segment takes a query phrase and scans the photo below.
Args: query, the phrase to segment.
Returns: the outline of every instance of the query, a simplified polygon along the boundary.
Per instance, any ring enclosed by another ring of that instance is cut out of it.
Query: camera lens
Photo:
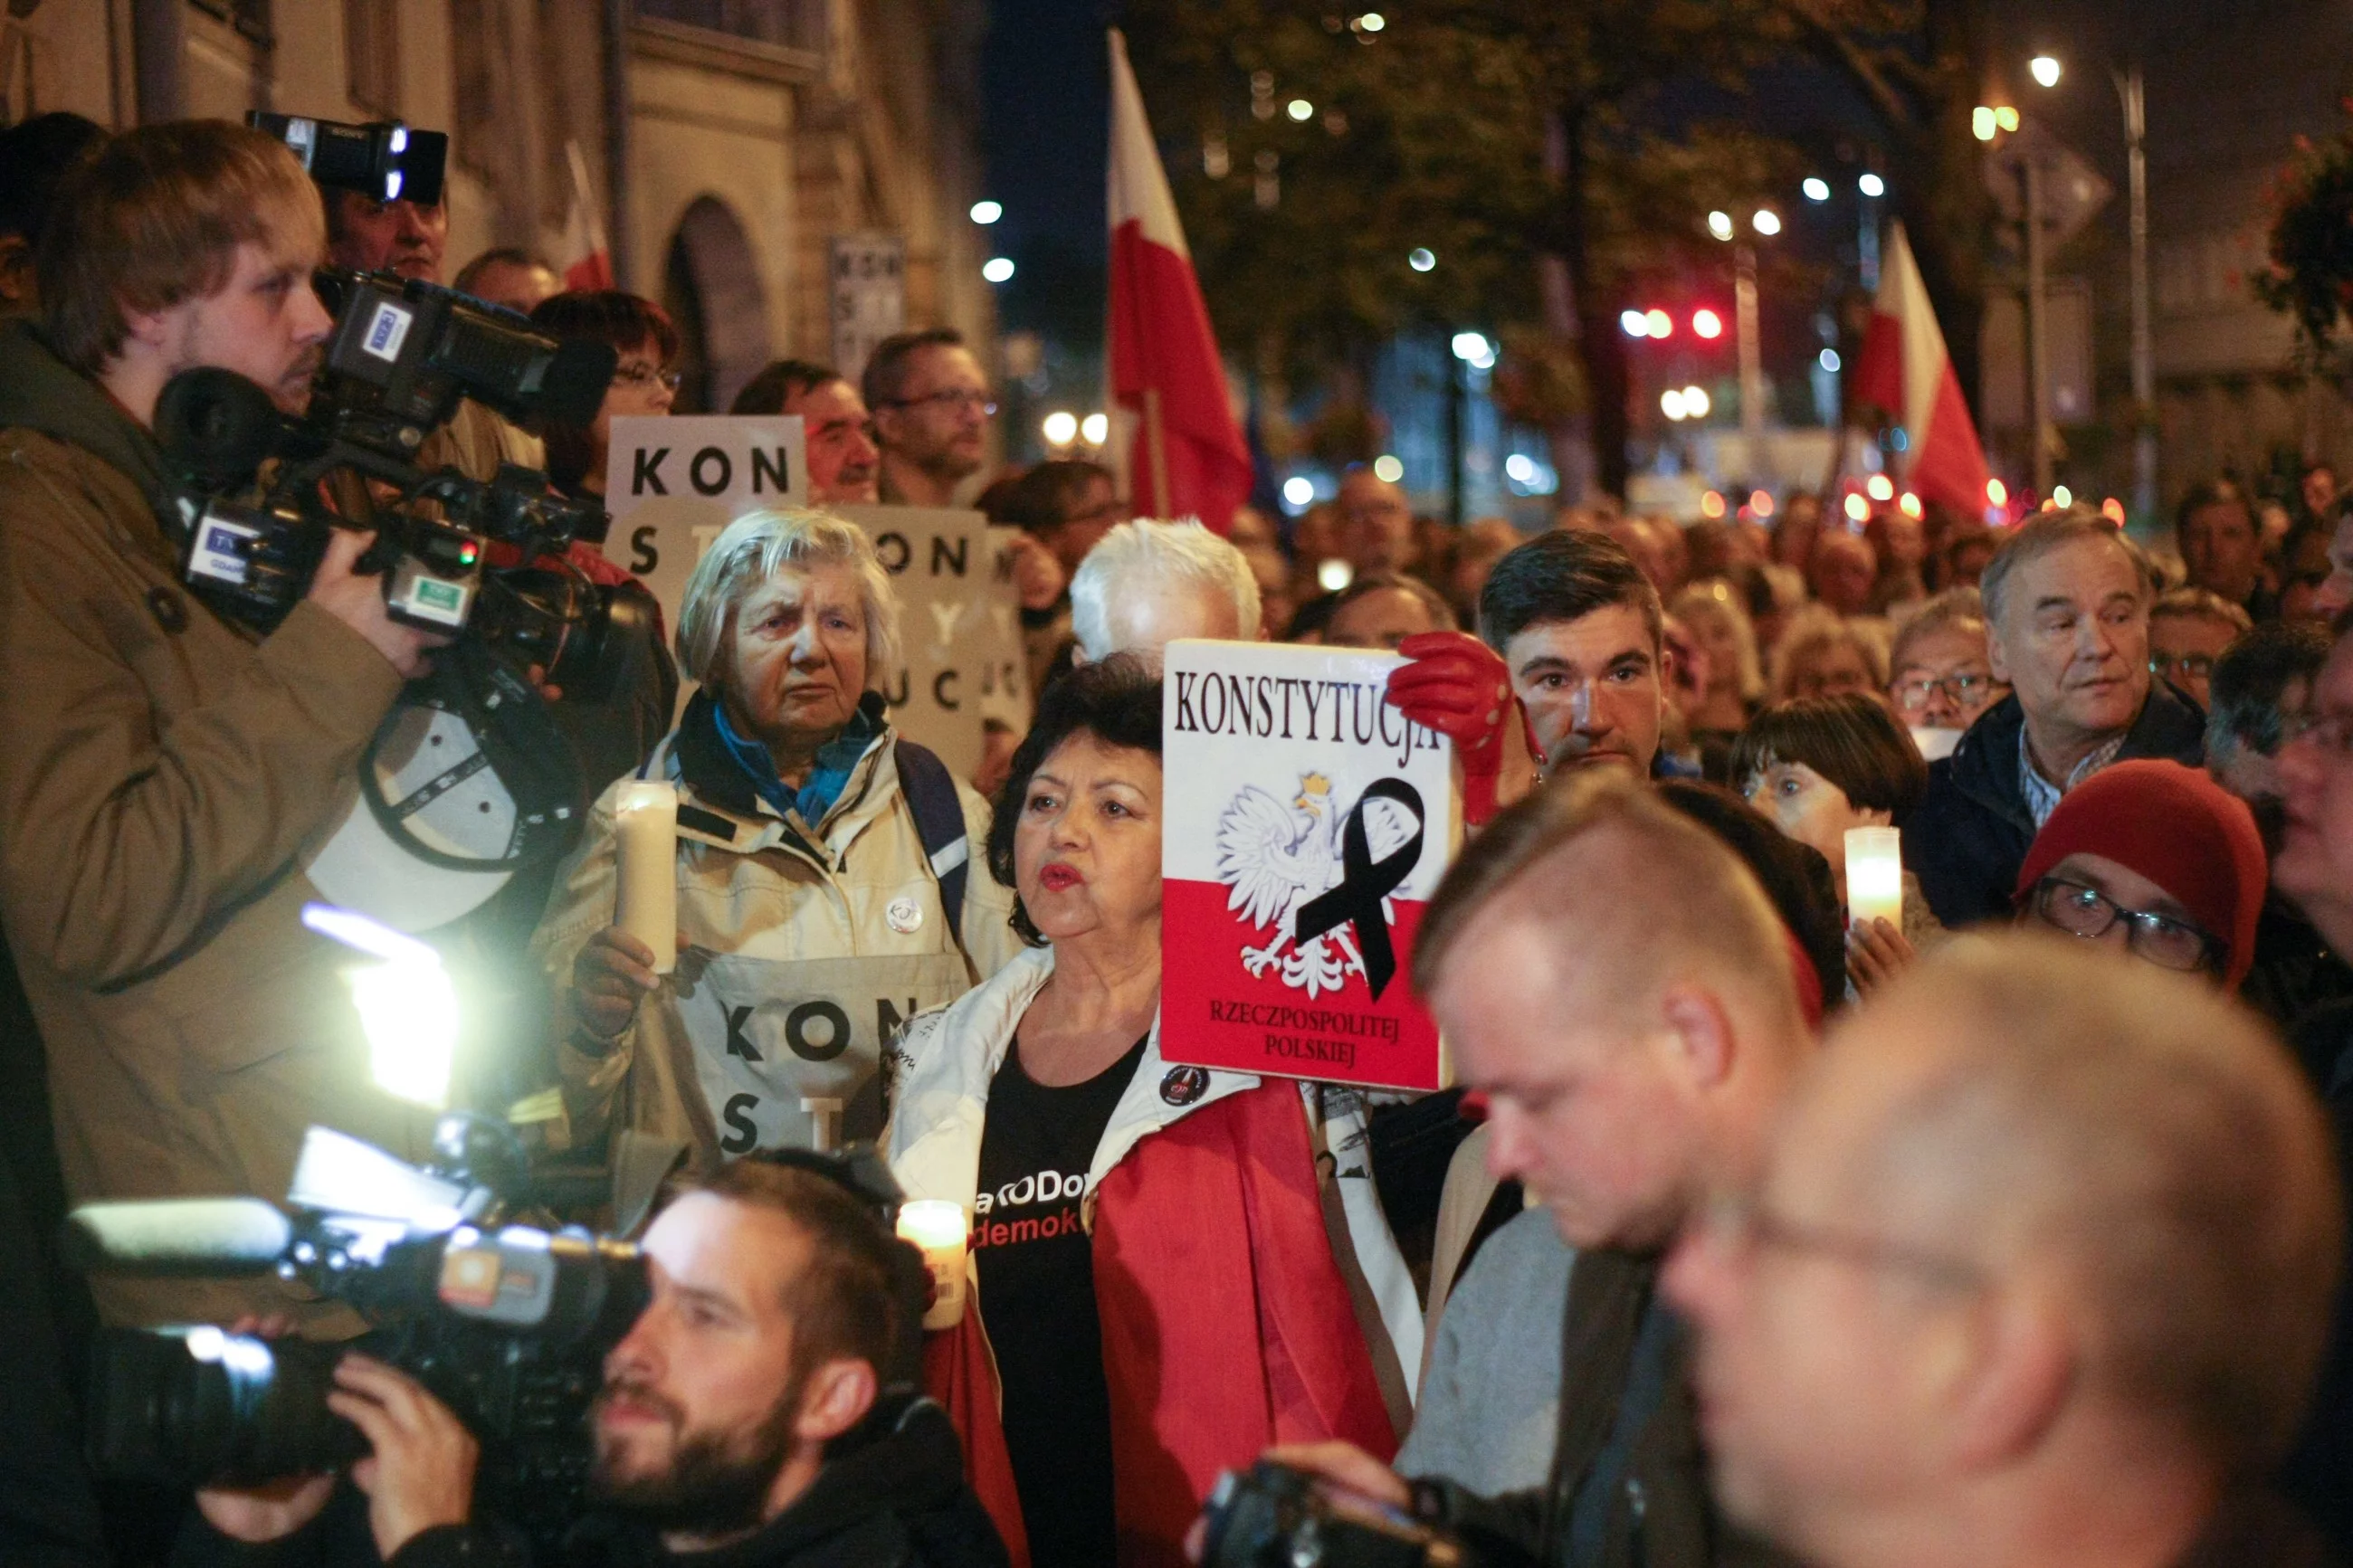
[[[324,1406],[333,1368],[345,1347],[293,1340],[272,1342],[206,1326],[165,1332],[103,1330],[94,1347],[90,1417],[92,1462],[102,1473],[142,1476],[185,1484],[216,1481],[252,1481],[341,1467],[366,1452],[363,1437]]]

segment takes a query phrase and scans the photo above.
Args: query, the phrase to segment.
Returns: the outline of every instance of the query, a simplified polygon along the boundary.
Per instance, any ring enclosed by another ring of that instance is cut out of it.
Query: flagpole
[[[1142,393],[1144,423],[1154,500],[1153,515],[1166,521],[1171,510],[1170,488],[1161,416],[1159,388],[1146,386]]]

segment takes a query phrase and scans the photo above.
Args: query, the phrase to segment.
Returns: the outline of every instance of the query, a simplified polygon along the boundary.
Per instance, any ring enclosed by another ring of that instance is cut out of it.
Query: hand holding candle
[[[1901,931],[1903,917],[1903,870],[1900,849],[1900,830],[1892,826],[1866,826],[1848,829],[1844,836],[1847,898],[1850,927],[1865,926],[1876,919],[1885,919]]]
[[[652,950],[656,973],[671,973],[676,962],[676,827],[678,801],[676,788],[667,781],[636,780],[624,786],[616,808],[617,888],[615,924]]]
[[[934,1296],[922,1325],[927,1331],[952,1328],[959,1324],[965,1310],[967,1223],[962,1205],[942,1200],[913,1200],[902,1205],[897,1222],[897,1235],[919,1247],[934,1279]]]

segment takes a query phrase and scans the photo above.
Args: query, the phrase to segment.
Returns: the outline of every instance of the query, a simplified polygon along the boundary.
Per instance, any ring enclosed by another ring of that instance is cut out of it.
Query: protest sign
[[[1460,843],[1460,806],[1451,741],[1406,719],[1382,700],[1388,672],[1404,661],[1391,654],[1249,643],[1177,641],[1166,649],[1164,700],[1162,1055],[1173,1063],[1408,1089],[1443,1088],[1451,1076],[1433,1020],[1412,998],[1406,974],[1421,912]]]
[[[602,548],[605,555],[637,576],[661,605],[666,626],[674,632],[686,580],[702,553],[732,520],[750,510],[811,504],[804,459],[804,423],[798,416],[628,416],[611,421],[605,504],[613,521]]]

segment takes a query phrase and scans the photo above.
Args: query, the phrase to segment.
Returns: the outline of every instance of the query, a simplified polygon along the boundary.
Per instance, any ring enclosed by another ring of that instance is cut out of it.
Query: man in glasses
[[[1961,734],[2008,690],[1992,674],[1988,651],[1988,631],[1981,596],[1976,588],[1949,589],[1931,599],[1901,626],[1891,648],[1889,697],[1899,720],[1911,731],[1926,759],[1934,762],[1950,753]]]
[[[2154,679],[2168,681],[2205,708],[2211,707],[2210,679],[2215,661],[2237,638],[2252,629],[2253,622],[2244,609],[2203,588],[2187,587],[2166,592],[2154,602],[2149,617],[2149,668]]]
[[[932,507],[952,507],[960,486],[984,465],[987,423],[997,406],[977,360],[954,329],[941,328],[893,335],[875,347],[862,377],[864,399],[874,418],[874,439],[881,451],[880,489],[883,503]]]
[[[1655,1290],[1659,1258],[1721,1173],[1751,1168],[1777,1110],[1813,1047],[1794,982],[1795,943],[1755,879],[1722,842],[1620,769],[1593,769],[1561,777],[1499,815],[1467,845],[1427,912],[1413,952],[1414,980],[1445,1030],[1469,1082],[1489,1096],[1490,1172],[1523,1183],[1574,1253],[1561,1316],[1536,1331],[1558,1346],[1558,1414],[1545,1484],[1532,1491],[1483,1500],[1449,1484],[1411,1489],[1366,1454],[1336,1443],[1275,1450],[1271,1458],[1315,1471],[1331,1486],[1423,1514],[1473,1537],[1501,1538],[1556,1566],[1636,1562],[1658,1568],[1783,1562],[1717,1517],[1708,1499],[1690,1379],[1688,1336]],[[1500,1346],[1496,1376],[1516,1381],[1484,1402],[1500,1424],[1525,1400],[1534,1347]]]
[[[1670,1299],[1698,1327],[1698,1396],[1719,1500],[1729,1514],[1822,1568],[2024,1568],[2322,1561],[2286,1549],[2296,1525],[2234,1485],[2274,1466],[2293,1437],[2323,1351],[2337,1274],[2342,1210],[2327,1126],[2293,1066],[2252,1016],[2205,988],[2015,936],[1950,944],[1848,1018],[1784,1110],[1754,1172],[1735,1179],[1677,1247],[1662,1277]]]

